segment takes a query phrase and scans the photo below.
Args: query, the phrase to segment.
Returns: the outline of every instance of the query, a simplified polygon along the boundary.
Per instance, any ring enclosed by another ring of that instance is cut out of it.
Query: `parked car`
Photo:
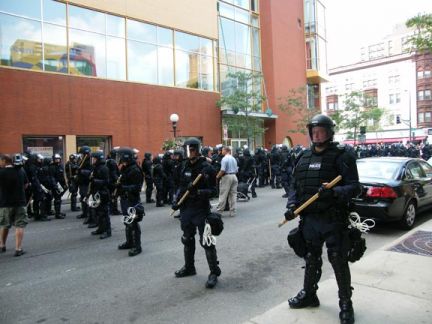
[[[415,222],[418,211],[419,212],[432,207],[432,166],[422,159],[405,157],[371,157],[357,160],[357,166],[359,174],[359,179],[362,186],[362,191],[360,195],[353,200],[354,204],[354,210],[359,214],[361,218],[371,218],[377,221],[386,222],[397,221],[402,228],[407,229],[411,229]]]

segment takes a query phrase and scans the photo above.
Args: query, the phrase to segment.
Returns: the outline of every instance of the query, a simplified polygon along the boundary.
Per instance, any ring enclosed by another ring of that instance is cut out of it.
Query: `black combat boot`
[[[317,283],[318,283],[321,276],[321,272],[322,260],[320,256],[308,252],[305,258],[306,264],[305,271],[304,284],[304,288],[294,297],[289,299],[288,302],[290,307],[293,308],[318,307],[320,304],[319,300],[316,294],[318,287]]]
[[[77,202],[76,195],[75,197],[71,197],[71,211],[76,212],[74,211],[79,211],[80,209],[81,208],[77,206]]]
[[[105,239],[111,237],[111,224],[110,220],[109,215],[106,215],[106,216],[103,221],[104,223],[104,231],[100,237],[98,238],[102,239]]]
[[[184,277],[195,275],[196,275],[196,270],[194,264],[195,242],[194,240],[185,245],[184,246],[184,253],[185,265],[180,269],[175,272],[175,276],[179,278]]]
[[[67,214],[61,213],[61,201],[55,200],[54,202],[55,214],[55,218],[58,219],[64,219],[66,215]]]
[[[132,237],[133,247],[128,253],[129,256],[132,257],[137,255],[141,253],[142,252],[141,243],[141,234],[140,225],[137,223],[132,224],[133,228],[132,229]]]
[[[215,287],[218,281],[218,276],[220,276],[221,272],[221,270],[218,265],[219,263],[217,259],[217,253],[214,245],[213,247],[207,248],[205,250],[206,256],[210,271],[207,282],[206,283],[206,288],[210,288],[210,289]]]
[[[340,310],[339,316],[341,324],[353,324],[355,321],[354,316],[354,312],[351,299],[352,293],[351,280],[350,271],[347,259],[342,258],[338,252],[329,252],[328,255],[329,260],[332,265],[335,275],[336,280],[338,285],[339,302]]]
[[[130,249],[133,247],[132,242],[132,230],[130,225],[126,225],[125,229],[126,241],[118,246],[118,248],[119,250]]]

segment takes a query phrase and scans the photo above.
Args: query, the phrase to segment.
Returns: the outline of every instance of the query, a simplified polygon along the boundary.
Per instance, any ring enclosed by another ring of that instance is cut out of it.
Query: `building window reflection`
[[[167,28],[60,2],[48,0],[29,0],[25,2],[0,0],[0,29],[2,33],[0,40],[0,65],[50,72],[65,73],[154,84],[197,88],[211,91],[215,90],[215,78],[214,69],[216,53],[213,44],[213,40],[185,33],[177,32],[177,46],[174,50],[174,29]],[[182,62],[187,62],[185,66],[179,67]],[[175,58],[177,61],[177,71],[175,71]],[[65,19],[68,11],[69,18]]]

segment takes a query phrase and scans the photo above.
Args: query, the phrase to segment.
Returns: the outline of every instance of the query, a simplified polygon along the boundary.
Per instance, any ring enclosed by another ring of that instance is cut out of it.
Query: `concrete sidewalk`
[[[399,324],[416,323],[432,323],[432,221],[428,221],[412,230],[394,242],[375,251],[355,263],[350,265],[351,269],[353,292],[353,303],[356,323],[395,323]],[[339,315],[337,285],[333,276],[332,278],[319,283],[318,296],[321,304],[319,308],[290,309],[286,301],[260,315],[249,320],[246,324],[260,324],[317,323],[322,324],[333,323],[339,323]],[[292,291],[291,296],[295,295],[298,291]]]

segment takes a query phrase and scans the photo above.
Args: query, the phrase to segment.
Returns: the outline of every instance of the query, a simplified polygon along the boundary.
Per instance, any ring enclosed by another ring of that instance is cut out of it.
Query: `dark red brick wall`
[[[220,111],[216,106],[216,101],[220,98],[218,93],[202,91],[96,79],[91,78],[26,71],[6,68],[0,68],[0,152],[16,152],[22,150],[22,135],[112,135],[113,146],[130,146],[138,148],[142,156],[143,151],[160,152],[162,141],[173,136],[171,123],[168,116],[176,112],[180,117],[177,136],[202,136],[206,145],[214,145],[221,142],[221,122]]]

